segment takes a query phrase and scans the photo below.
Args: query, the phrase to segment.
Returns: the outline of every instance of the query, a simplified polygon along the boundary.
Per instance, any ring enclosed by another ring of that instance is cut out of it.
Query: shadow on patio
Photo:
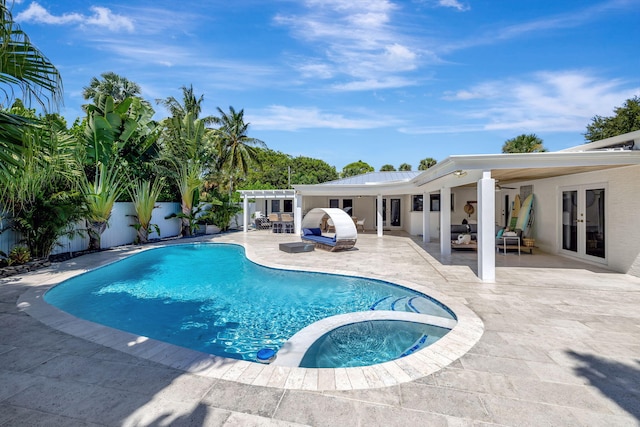
[[[638,369],[631,366],[590,354],[581,353],[570,351],[566,354],[579,361],[582,362],[582,366],[574,367],[574,372],[588,380],[591,385],[597,388],[602,394],[606,396],[614,402],[621,408],[640,421],[640,360],[636,360]]]

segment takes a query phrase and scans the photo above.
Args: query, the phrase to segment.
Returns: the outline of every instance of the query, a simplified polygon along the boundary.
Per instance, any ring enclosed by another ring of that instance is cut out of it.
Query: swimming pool
[[[51,289],[44,295],[47,302],[78,317],[119,329],[189,348],[226,357],[254,361],[258,350],[266,347],[277,350],[297,331],[317,321],[337,314],[369,310],[420,311],[440,317],[455,318],[452,312],[424,294],[386,282],[375,280],[326,274],[279,270],[260,266],[247,260],[241,246],[222,244],[190,244],[152,249],[70,279]]]

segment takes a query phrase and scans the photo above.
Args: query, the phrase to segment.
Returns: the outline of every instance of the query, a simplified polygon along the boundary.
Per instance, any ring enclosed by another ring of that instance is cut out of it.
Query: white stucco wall
[[[612,270],[640,276],[640,227],[635,223],[640,211],[640,166],[629,166],[596,172],[592,172],[520,183],[511,186],[532,185],[535,196],[534,208],[535,220],[533,228],[533,236],[536,240],[536,244],[541,250],[551,253],[561,253],[561,194],[563,188],[584,185],[603,186],[606,190],[605,221],[606,258],[605,265]]]

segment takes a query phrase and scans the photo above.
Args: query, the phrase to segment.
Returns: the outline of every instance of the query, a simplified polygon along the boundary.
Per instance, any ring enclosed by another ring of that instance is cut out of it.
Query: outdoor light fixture
[[[463,170],[457,170],[453,172],[453,175],[457,177],[462,177],[468,174],[467,173],[467,172]]]

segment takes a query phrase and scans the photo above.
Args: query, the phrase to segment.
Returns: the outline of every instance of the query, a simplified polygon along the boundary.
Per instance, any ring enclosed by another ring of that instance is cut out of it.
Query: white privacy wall
[[[109,225],[101,237],[101,248],[106,248],[133,243],[136,236],[135,228],[129,225],[136,223],[132,215],[136,214],[131,202],[120,202],[115,204],[109,221]],[[180,231],[180,220],[176,218],[165,219],[169,214],[180,212],[180,204],[171,202],[157,203],[158,207],[153,210],[152,222],[160,227],[160,235],[156,234],[154,229],[149,235],[149,239],[177,236]],[[69,228],[77,231],[70,237],[63,237],[58,241],[58,245],[53,249],[52,254],[81,251],[87,249],[89,240],[85,228],[85,221],[80,221]],[[10,229],[0,234],[0,250],[7,253],[20,242],[20,236]]]

